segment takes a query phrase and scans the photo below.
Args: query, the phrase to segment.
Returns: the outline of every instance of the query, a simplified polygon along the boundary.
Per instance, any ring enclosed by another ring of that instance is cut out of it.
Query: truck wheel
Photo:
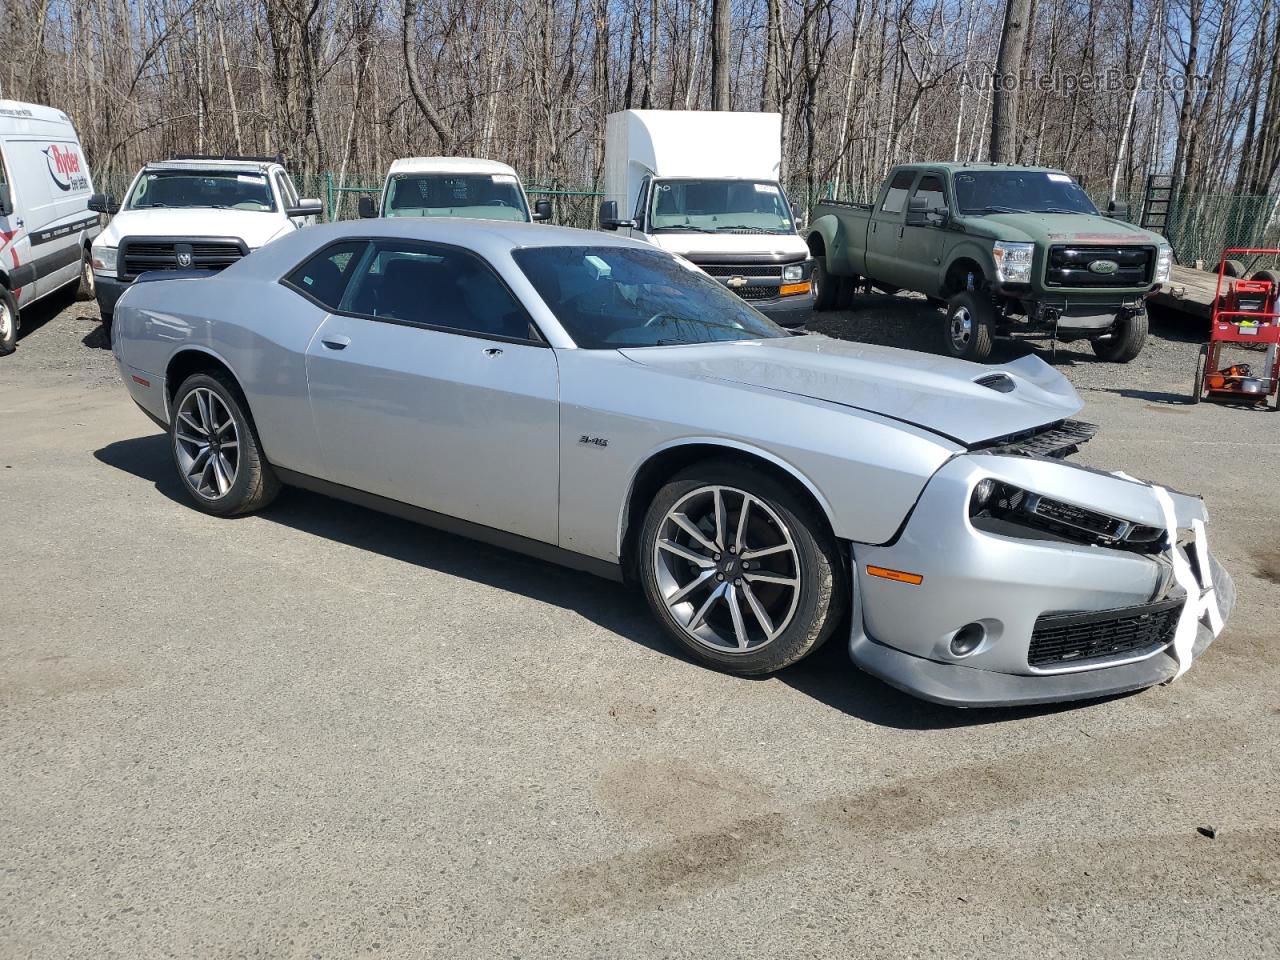
[[[836,308],[842,310],[852,309],[859,281],[857,276],[840,277],[836,302]]]
[[[1136,358],[1142,350],[1148,333],[1148,317],[1145,310],[1131,315],[1124,319],[1118,319],[1109,337],[1090,340],[1095,354],[1101,360],[1118,363],[1126,363]]]
[[[88,247],[83,250],[80,277],[75,298],[78,302],[85,302],[94,300],[96,296],[96,278],[93,272],[90,251]]]
[[[811,277],[811,281],[814,297],[813,310],[818,311],[826,311],[835,308],[839,289],[839,278],[831,276],[827,271],[825,257],[816,257]]]
[[[16,348],[18,319],[18,307],[11,293],[7,288],[0,287],[0,356],[11,354]]]
[[[990,357],[993,347],[994,309],[989,299],[979,292],[964,290],[954,295],[948,303],[945,327],[944,345],[947,353],[953,357],[974,362],[984,362]]]

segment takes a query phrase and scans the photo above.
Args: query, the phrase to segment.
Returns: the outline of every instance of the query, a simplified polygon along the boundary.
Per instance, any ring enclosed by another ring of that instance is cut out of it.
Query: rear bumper
[[[970,523],[967,508],[975,485],[988,476],[1017,487],[1140,523],[1164,527],[1154,491],[1149,485],[1051,460],[973,454],[954,458],[930,480],[898,538],[883,546],[854,545],[853,558],[855,608],[849,654],[860,668],[917,697],[942,704],[971,707],[1042,703],[1095,698],[1144,688],[1171,679],[1179,668],[1171,650],[1173,631],[1152,627],[1149,606],[1184,596],[1174,578],[1171,552],[1152,554],[1024,536],[1015,529],[997,534]],[[1179,536],[1206,515],[1199,499],[1171,492]],[[1234,603],[1234,585],[1224,569],[1211,555],[1208,560],[1220,612],[1225,621]],[[968,653],[954,654],[951,642],[960,631],[980,628],[981,642]],[[1072,648],[1054,648],[1062,622],[1091,623],[1073,635]],[[913,584],[868,574],[868,566],[908,572],[921,578]],[[1213,631],[1201,624],[1197,629],[1192,656],[1197,656],[1213,642]]]

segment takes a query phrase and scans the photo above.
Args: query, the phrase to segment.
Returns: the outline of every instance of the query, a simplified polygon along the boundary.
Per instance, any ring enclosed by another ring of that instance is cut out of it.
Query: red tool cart
[[[1265,404],[1268,398],[1275,398],[1271,408],[1280,408],[1280,365],[1277,361],[1280,350],[1280,275],[1270,270],[1259,270],[1247,278],[1225,283],[1229,268],[1239,269],[1234,256],[1280,255],[1280,249],[1227,248],[1220,263],[1217,287],[1213,304],[1209,343],[1202,345],[1197,365],[1191,403],[1199,403],[1202,399],[1241,404]]]

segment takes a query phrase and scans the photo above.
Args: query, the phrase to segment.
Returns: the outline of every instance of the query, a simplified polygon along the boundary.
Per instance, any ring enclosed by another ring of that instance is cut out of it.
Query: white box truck
[[[507,164],[485,159],[461,157],[416,157],[397,159],[389,169],[379,202],[368,196],[360,197],[358,209],[361,217],[443,217],[519,221],[545,221],[551,217],[551,203],[542,199],[530,207],[522,182],[514,169]]]
[[[808,319],[814,302],[810,284],[813,264],[806,242],[798,233],[793,211],[778,180],[781,161],[781,116],[775,113],[630,110],[606,117],[605,198],[600,211],[600,226],[608,230],[618,230],[688,259],[781,325],[798,326]]]
[[[0,356],[15,349],[22,310],[59,290],[76,284],[80,299],[93,299],[94,278],[90,265],[90,245],[101,229],[99,216],[89,210],[92,181],[76,131],[66,114],[51,107],[0,99]]]

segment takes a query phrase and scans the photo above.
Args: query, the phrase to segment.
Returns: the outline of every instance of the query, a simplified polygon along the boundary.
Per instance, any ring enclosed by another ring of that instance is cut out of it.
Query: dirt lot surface
[[[1094,363],[1087,350],[1061,349],[1057,358],[1103,429],[1081,458],[1207,496],[1212,544],[1238,583],[1239,605],[1224,634],[1189,674],[1169,687],[1067,708],[962,713],[918,703],[853,670],[840,641],[772,680],[739,680],[690,665],[659,636],[636,593],[313,495],[289,492],[262,515],[226,521],[187,507],[162,438],[126,397],[89,307],[62,302],[32,317],[16,355],[0,360],[0,758],[0,957],[251,957],[512,957],[1255,958],[1280,956],[1280,523],[1280,415],[1184,403],[1194,360],[1193,332],[1159,325],[1143,357],[1125,369]],[[834,335],[929,349],[942,322],[919,301],[873,297],[815,324]]]

